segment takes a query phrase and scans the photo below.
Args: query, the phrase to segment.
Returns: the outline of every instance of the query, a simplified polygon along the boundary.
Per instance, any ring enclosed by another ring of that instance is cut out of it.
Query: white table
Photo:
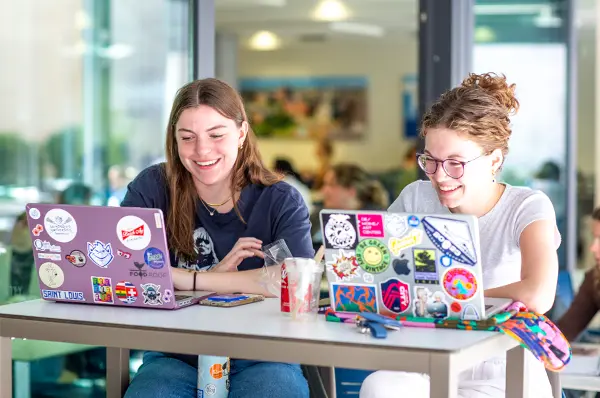
[[[426,373],[431,376],[431,398],[455,398],[457,393],[457,377],[459,372],[491,357],[508,353],[507,380],[507,398],[526,398],[526,362],[528,357],[516,341],[500,333],[476,331],[471,332],[452,330],[408,328],[393,332],[385,340],[358,333],[354,325],[326,322],[321,315],[317,322],[295,322],[279,314],[279,299],[268,299],[264,302],[233,308],[218,308],[197,306],[171,311],[44,302],[40,300],[8,305],[0,307],[0,397],[12,397],[11,337],[67,342],[107,347],[107,397],[121,397],[129,382],[128,364],[129,349],[150,350],[176,353],[216,355],[267,361],[290,362],[312,365],[367,369],[382,369]]]

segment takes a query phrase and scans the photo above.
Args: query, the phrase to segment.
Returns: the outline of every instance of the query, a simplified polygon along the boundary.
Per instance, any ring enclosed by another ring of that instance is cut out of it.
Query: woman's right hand
[[[237,267],[244,259],[256,256],[264,259],[264,255],[262,251],[262,241],[251,237],[243,237],[238,240],[230,252],[215,266],[210,269],[210,272],[226,272],[237,271]]]

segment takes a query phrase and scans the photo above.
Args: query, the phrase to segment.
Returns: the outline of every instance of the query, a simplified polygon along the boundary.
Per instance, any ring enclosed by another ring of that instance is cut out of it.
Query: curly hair
[[[423,117],[420,132],[421,137],[425,137],[429,128],[447,128],[467,135],[482,147],[485,153],[490,153],[494,150],[501,149],[504,156],[508,154],[508,142],[512,132],[510,121],[510,116],[516,114],[519,108],[519,103],[515,96],[516,85],[507,83],[505,76],[492,73],[478,74],[471,73],[460,85],[444,93],[431,107]]]

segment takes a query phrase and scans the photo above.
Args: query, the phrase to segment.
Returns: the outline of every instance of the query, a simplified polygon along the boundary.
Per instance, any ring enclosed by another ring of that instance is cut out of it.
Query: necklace
[[[225,204],[231,200],[231,197],[228,198],[228,199],[223,202],[219,204],[212,204],[205,201],[201,198],[200,199],[203,205],[206,209],[209,212],[210,216],[214,216],[214,215],[217,210],[217,208]],[[208,206],[212,207],[213,209],[212,211],[210,210]]]

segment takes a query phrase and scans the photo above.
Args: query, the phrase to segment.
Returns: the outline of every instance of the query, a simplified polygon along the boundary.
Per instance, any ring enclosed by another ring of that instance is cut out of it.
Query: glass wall
[[[0,304],[40,297],[28,229],[22,215],[26,202],[86,203],[104,205],[118,205],[127,184],[141,169],[162,158],[165,125],[175,90],[191,79],[188,0],[120,0],[116,1],[68,0],[41,1],[33,0],[8,0],[0,4],[0,50],[2,61],[0,65],[0,233]],[[104,377],[103,355],[82,346],[30,341],[14,341],[16,396],[26,397],[40,389],[49,394],[56,390],[55,396],[91,396],[93,380]],[[38,361],[20,361],[19,352],[30,350],[33,343],[40,356]]]
[[[511,184],[529,186],[543,191],[552,199],[563,241],[559,250],[560,268],[567,268],[567,242],[576,238],[567,235],[567,182],[570,177],[567,172],[569,156],[568,151],[569,135],[577,133],[569,130],[569,90],[574,90],[569,85],[569,29],[567,1],[539,0],[524,3],[516,0],[477,0],[475,8],[476,24],[474,33],[473,70],[478,73],[493,72],[505,74],[509,83],[516,83],[516,93],[521,107],[517,115],[511,118],[514,130],[510,140],[510,152],[505,162],[501,178]],[[553,143],[550,145],[540,145],[540,143]]]

